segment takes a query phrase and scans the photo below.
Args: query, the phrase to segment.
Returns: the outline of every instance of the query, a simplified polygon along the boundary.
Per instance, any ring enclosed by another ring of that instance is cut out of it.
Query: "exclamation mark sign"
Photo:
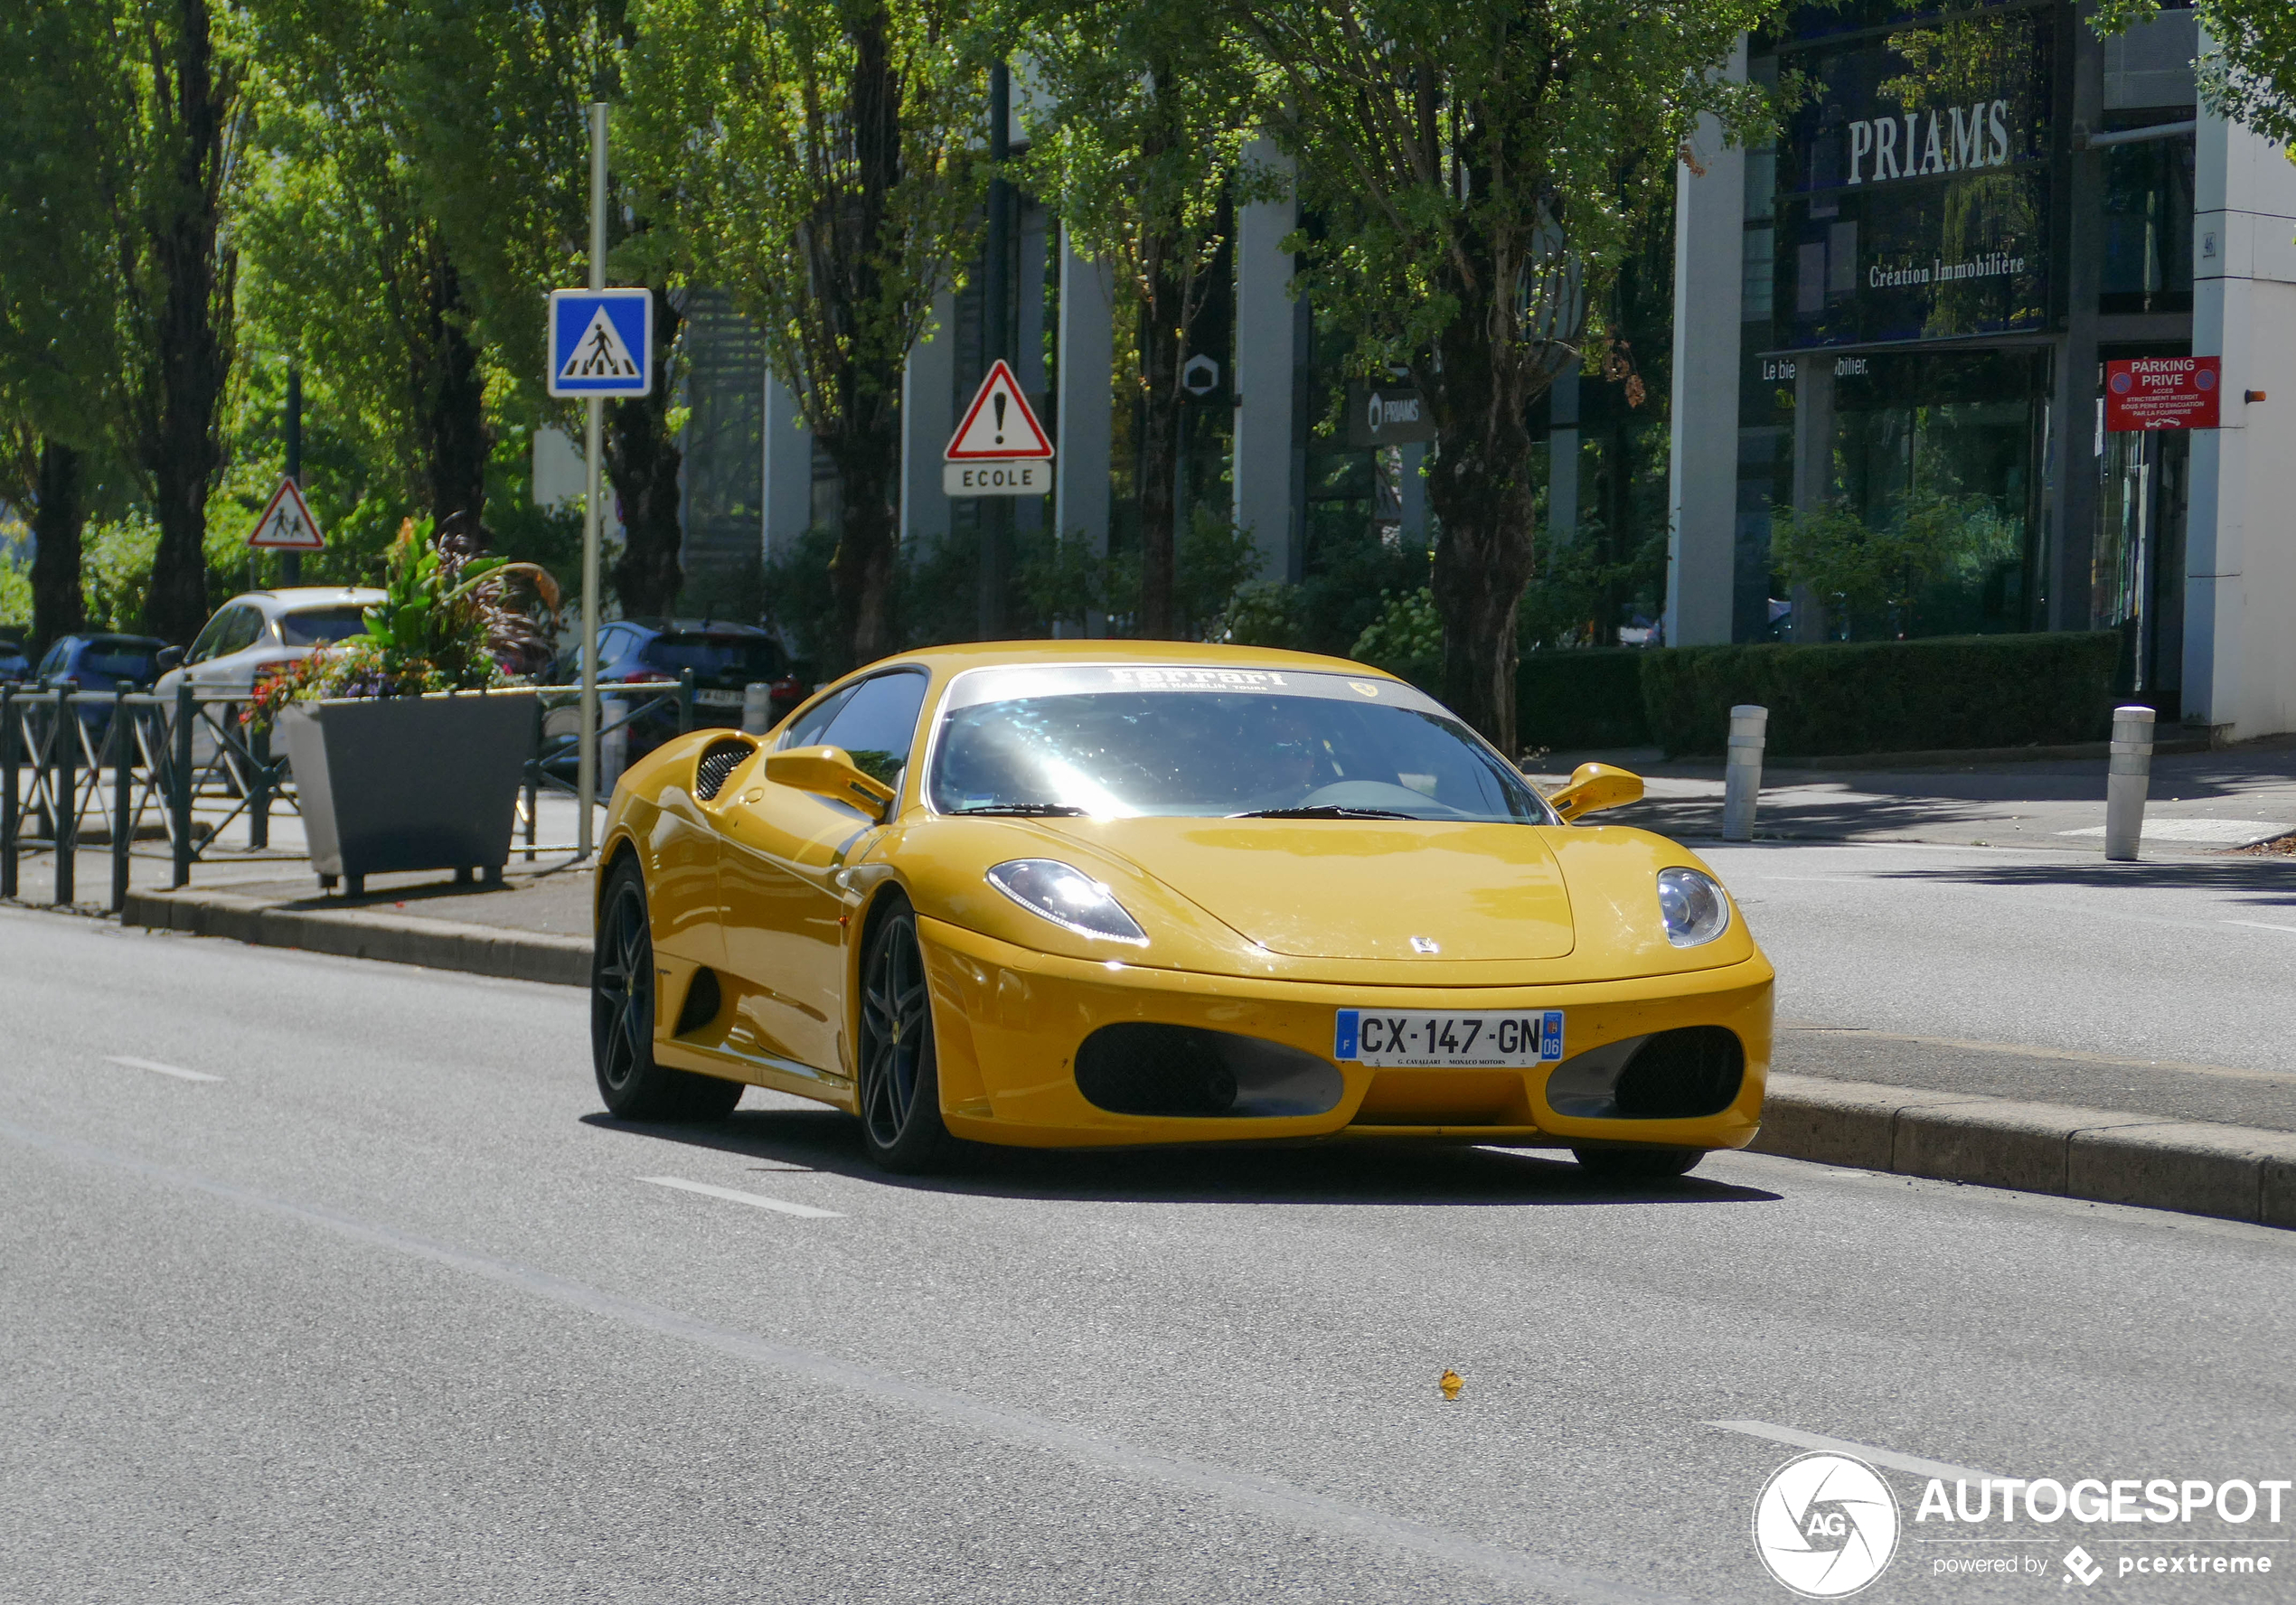
[[[1002,445],[1004,441],[1004,423],[1007,408],[1007,396],[1000,390],[992,397],[996,420],[996,444]]]

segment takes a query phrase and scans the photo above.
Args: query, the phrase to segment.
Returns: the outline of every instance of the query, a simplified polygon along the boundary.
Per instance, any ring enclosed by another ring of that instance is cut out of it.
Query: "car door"
[[[843,898],[833,878],[875,821],[859,810],[831,799],[767,783],[755,772],[738,790],[729,787],[720,813],[719,878],[728,969],[744,995],[741,1010],[767,1052],[841,1077],[844,953]],[[845,748],[866,771],[896,785],[913,747],[928,680],[921,670],[894,670],[865,679],[801,717],[776,746],[836,746]]]

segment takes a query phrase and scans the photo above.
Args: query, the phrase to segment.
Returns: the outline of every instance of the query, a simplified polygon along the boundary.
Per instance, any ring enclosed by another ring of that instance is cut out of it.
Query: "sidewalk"
[[[2093,757],[1912,768],[1812,771],[1775,765],[1765,768],[1755,829],[1765,840],[1924,842],[1949,845],[2035,848],[2102,856],[2105,760]],[[2157,755],[2153,763],[2142,849],[2148,858],[2216,853],[2296,831],[2296,737],[2278,737],[2212,752]],[[1643,775],[1647,787],[1644,802],[1604,813],[1601,821],[1634,825],[1682,840],[1711,840],[1720,835],[1723,784],[1720,763],[1669,763],[1656,748],[1547,755],[1534,777],[1545,785],[1560,784],[1576,765],[1592,760],[1615,764]]]

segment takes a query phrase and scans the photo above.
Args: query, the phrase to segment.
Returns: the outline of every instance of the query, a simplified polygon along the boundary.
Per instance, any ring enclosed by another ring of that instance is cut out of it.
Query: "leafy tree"
[[[1841,604],[1851,617],[1886,615],[1892,634],[1903,635],[1924,593],[1941,580],[1975,578],[1988,564],[2016,553],[2020,544],[2014,529],[1988,497],[1934,489],[1915,489],[1899,498],[1885,517],[1870,521],[1840,499],[1802,513],[1783,504],[1773,508],[1772,559],[1787,581]]]
[[[625,65],[637,38],[627,0],[396,0],[393,92],[406,117],[407,139],[426,204],[444,234],[488,347],[530,417],[571,422],[573,407],[544,400],[544,298],[549,289],[587,283],[589,207],[589,103],[620,99]],[[625,179],[617,124],[616,170],[607,214],[613,281],[644,285],[654,293],[653,393],[606,403],[603,472],[617,495],[626,537],[611,581],[626,610],[636,615],[671,613],[682,583],[674,357],[682,324],[675,295],[681,261]]]
[[[224,465],[220,423],[232,358],[234,253],[222,234],[228,175],[238,147],[242,54],[237,14],[202,0],[21,0],[0,14],[0,148],[6,211],[0,244],[0,417],[10,437],[10,495],[31,505],[40,549],[33,580],[42,635],[80,623],[81,530],[93,464],[113,448],[132,465],[156,516],[158,533],[146,623],[167,638],[186,642],[206,618],[205,505]]]
[[[1149,638],[1175,634],[1186,611],[1177,596],[1177,549],[1183,522],[1176,502],[1178,462],[1188,397],[1180,385],[1200,318],[1233,233],[1236,203],[1274,192],[1274,176],[1247,172],[1242,150],[1256,125],[1261,71],[1243,36],[1226,27],[1216,11],[1192,0],[1053,0],[1019,7],[1015,20],[1025,33],[1030,85],[1047,109],[1031,122],[1030,149],[1018,174],[1057,211],[1085,256],[1109,263],[1138,316],[1136,386],[1143,408],[1137,476],[1141,522],[1138,633]]]
[[[2281,0],[2191,0],[2191,7],[2213,48],[2199,64],[2199,88],[2204,101],[2216,113],[2247,125],[2278,144],[2296,145],[2296,8]],[[2159,0],[2101,0],[2094,23],[2100,32],[2111,36],[2153,19],[2163,8]]]
[[[697,277],[724,286],[761,327],[772,370],[788,384],[816,441],[837,465],[844,519],[833,567],[840,628],[851,660],[864,662],[897,648],[898,537],[895,502],[901,465],[900,384],[908,352],[925,331],[934,299],[971,257],[985,165],[977,156],[986,75],[959,39],[960,9],[950,0],[634,0],[630,127],[654,211],[671,221],[678,245]]]
[[[1266,112],[1278,138],[1299,161],[1303,193],[1322,225],[1301,238],[1303,283],[1320,310],[1352,334],[1365,372],[1401,367],[1424,390],[1437,433],[1426,488],[1440,526],[1432,587],[1444,623],[1442,689],[1447,701],[1502,746],[1513,745],[1517,607],[1533,569],[1535,498],[1528,408],[1565,364],[1580,361],[1588,314],[1634,242],[1638,220],[1671,202],[1676,155],[1706,111],[1740,138],[1763,118],[1764,93],[1718,75],[1739,35],[1777,9],[1772,0],[1659,0],[1635,6],[1573,0],[1528,6],[1505,0],[1226,0],[1232,18],[1275,70]]]

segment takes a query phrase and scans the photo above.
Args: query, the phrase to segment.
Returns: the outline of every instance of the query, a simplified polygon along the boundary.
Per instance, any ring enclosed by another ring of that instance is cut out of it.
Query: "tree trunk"
[[[1477,297],[1463,295],[1461,310],[1439,342],[1439,365],[1427,391],[1437,430],[1436,451],[1427,469],[1428,501],[1441,521],[1431,582],[1443,624],[1443,684],[1445,702],[1510,758],[1516,754],[1515,677],[1518,656],[1516,625],[1519,603],[1534,571],[1535,498],[1528,469],[1533,444],[1525,422],[1534,368],[1522,357],[1497,362],[1487,337],[1488,309]]]
[[[897,417],[890,417],[879,427],[852,431],[825,443],[838,467],[842,502],[842,524],[831,571],[852,666],[866,664],[896,652],[900,644],[893,605],[897,592],[899,533],[893,495],[902,458]]]
[[[613,585],[626,614],[635,616],[668,615],[673,611],[682,585],[680,476],[682,452],[666,421],[671,401],[667,365],[682,320],[663,286],[654,287],[654,390],[645,397],[608,401],[605,409],[605,468],[620,502],[625,531],[624,550],[613,568]]]
[[[1141,511],[1141,589],[1135,632],[1142,639],[1170,638],[1176,630],[1177,477],[1183,424],[1179,374],[1186,358],[1186,332],[1183,326],[1185,287],[1172,268],[1181,248],[1176,233],[1167,232],[1149,253],[1149,294],[1142,311],[1141,355],[1144,403],[1138,465],[1138,491]]]
[[[147,393],[137,430],[137,455],[150,484],[160,535],[146,605],[146,629],[173,643],[188,645],[208,617],[205,502],[223,460],[217,424],[231,365],[231,337],[236,258],[230,247],[219,245],[221,170],[232,85],[218,79],[207,0],[179,0],[172,61],[151,63],[161,89],[172,89],[174,141],[167,204],[157,212],[148,244],[163,292],[146,360]]]
[[[485,379],[478,350],[469,335],[470,321],[457,271],[442,241],[434,236],[427,252],[419,427],[426,460],[429,505],[437,535],[458,537],[475,551],[489,544],[485,526],[485,474],[493,440],[485,408]]]
[[[34,658],[58,637],[81,630],[86,621],[81,579],[81,537],[87,511],[81,494],[81,454],[52,439],[42,439],[38,461],[34,503],[31,523],[36,547],[31,575],[33,609],[32,654]]]

